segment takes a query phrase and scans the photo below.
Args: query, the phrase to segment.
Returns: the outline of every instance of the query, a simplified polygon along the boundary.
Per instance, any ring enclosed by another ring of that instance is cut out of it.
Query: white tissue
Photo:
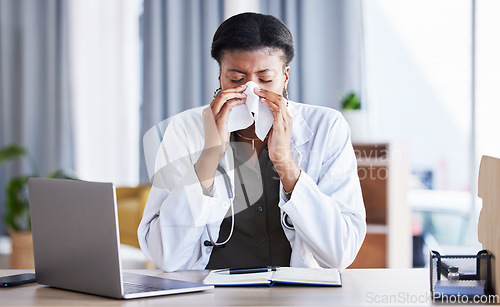
[[[259,96],[257,96],[254,91],[258,86],[254,81],[248,81],[246,90],[244,92],[247,96],[245,104],[238,105],[233,108],[229,115],[228,124],[228,131],[231,132],[247,128],[255,122],[255,132],[258,138],[262,141],[264,141],[274,122],[273,114],[270,108],[261,101]]]

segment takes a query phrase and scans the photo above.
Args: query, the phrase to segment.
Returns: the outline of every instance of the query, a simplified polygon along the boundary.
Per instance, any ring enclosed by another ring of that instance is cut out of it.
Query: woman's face
[[[221,58],[219,79],[222,90],[237,87],[250,81],[254,81],[258,86],[267,90],[277,93],[281,95],[289,80],[289,66],[285,66],[283,59],[283,52],[280,50],[275,50],[265,47],[260,49],[252,51],[228,51],[224,52]]]

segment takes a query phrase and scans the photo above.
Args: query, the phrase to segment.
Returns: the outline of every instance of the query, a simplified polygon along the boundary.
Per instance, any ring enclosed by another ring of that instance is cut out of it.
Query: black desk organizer
[[[449,255],[447,256],[441,255],[436,251],[432,251],[430,255],[430,276],[431,294],[433,298],[439,299],[445,296],[462,295],[472,297],[476,295],[488,295],[493,294],[491,274],[491,259],[492,255],[488,250],[483,250],[474,255]],[[458,277],[452,272],[456,272],[456,268],[458,268]],[[454,279],[451,275],[455,275]]]

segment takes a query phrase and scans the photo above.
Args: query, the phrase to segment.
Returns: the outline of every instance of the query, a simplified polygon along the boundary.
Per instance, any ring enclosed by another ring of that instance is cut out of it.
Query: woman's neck
[[[267,136],[263,142],[256,136],[255,131],[255,126],[253,123],[251,126],[245,129],[237,131],[235,135],[238,142],[242,142],[250,144],[252,146],[244,146],[245,152],[248,157],[252,157],[254,153],[257,153],[257,157],[259,157],[262,151],[267,145],[268,138]]]

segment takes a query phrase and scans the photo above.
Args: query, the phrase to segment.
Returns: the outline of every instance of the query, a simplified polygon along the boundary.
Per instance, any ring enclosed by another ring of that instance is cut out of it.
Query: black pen
[[[279,269],[281,267],[277,266],[270,266],[266,267],[246,268],[233,268],[217,270],[214,272],[221,274],[242,274],[257,273],[275,271]]]

